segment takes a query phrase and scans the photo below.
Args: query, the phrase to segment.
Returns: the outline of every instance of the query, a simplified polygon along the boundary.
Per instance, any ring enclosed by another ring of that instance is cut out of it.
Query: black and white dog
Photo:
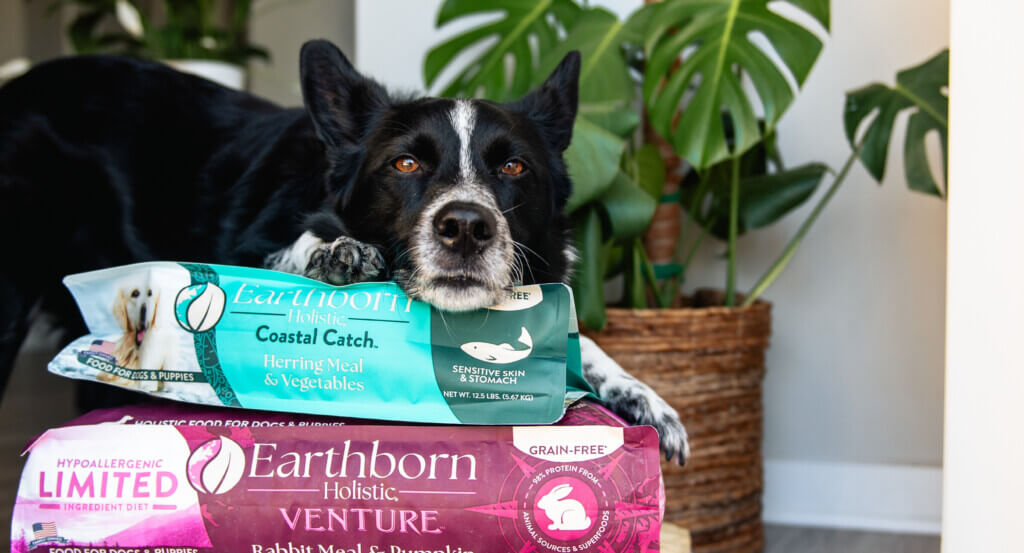
[[[147,260],[171,259],[271,267],[339,284],[392,277],[412,296],[446,310],[469,310],[493,304],[514,284],[568,280],[575,257],[563,209],[572,188],[562,156],[570,141],[577,105],[579,53],[570,53],[541,87],[511,105],[471,99],[394,99],[377,83],[360,75],[333,44],[312,40],[301,49],[301,81],[306,109],[283,109],[262,100],[153,63],[110,57],[77,57],[45,63],[0,89],[0,231],[5,261],[0,273],[0,392],[34,312],[50,312],[64,325],[82,324],[59,280],[64,274]],[[630,422],[656,426],[665,455],[682,463],[688,452],[686,434],[676,412],[647,386],[629,375],[588,339],[581,339],[585,376],[605,403]]]

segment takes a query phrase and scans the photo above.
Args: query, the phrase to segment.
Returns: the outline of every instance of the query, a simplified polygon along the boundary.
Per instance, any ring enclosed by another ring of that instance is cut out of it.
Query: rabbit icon
[[[573,531],[588,530],[592,522],[582,503],[574,499],[565,499],[574,491],[571,484],[561,484],[553,488],[537,501],[537,507],[543,510],[545,514],[552,522],[547,530]]]

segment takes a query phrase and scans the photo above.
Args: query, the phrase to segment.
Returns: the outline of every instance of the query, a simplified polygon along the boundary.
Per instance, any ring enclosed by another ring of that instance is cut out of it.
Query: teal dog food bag
[[[177,401],[301,413],[403,421],[456,424],[547,424],[558,420],[569,404],[593,391],[581,376],[577,325],[571,290],[563,284],[524,285],[511,290],[503,303],[486,309],[461,313],[443,312],[409,297],[393,282],[333,286],[299,276],[261,269],[187,263],[151,262],[67,276],[64,281],[77,302],[91,333],[67,345],[48,366],[51,372],[73,378],[98,381]]]

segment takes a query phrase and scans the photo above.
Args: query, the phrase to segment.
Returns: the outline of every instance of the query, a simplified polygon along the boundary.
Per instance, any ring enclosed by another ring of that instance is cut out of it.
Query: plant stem
[[[842,184],[855,162],[859,157],[864,145],[863,140],[854,149],[824,196],[820,199],[796,233],[773,264],[761,277],[748,294],[742,305],[749,306],[768,288],[785,268],[791,259],[806,233]]]
[[[728,257],[726,291],[725,305],[730,308],[735,304],[736,246],[738,227],[739,187],[740,155],[731,159],[731,181],[728,238]]]
[[[708,234],[708,228],[714,225],[717,221],[717,217],[713,217],[709,222],[707,226],[699,226],[699,233],[692,245],[682,264],[684,267],[688,267],[704,239]]]

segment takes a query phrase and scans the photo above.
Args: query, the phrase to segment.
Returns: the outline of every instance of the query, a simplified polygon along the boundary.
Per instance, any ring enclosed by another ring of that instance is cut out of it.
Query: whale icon
[[[521,360],[529,356],[533,348],[533,344],[532,339],[526,328],[522,326],[522,332],[517,341],[527,346],[527,349],[517,350],[507,343],[503,343],[497,345],[485,342],[472,342],[466,343],[460,346],[463,351],[474,358],[482,361],[499,364],[506,364]]]

